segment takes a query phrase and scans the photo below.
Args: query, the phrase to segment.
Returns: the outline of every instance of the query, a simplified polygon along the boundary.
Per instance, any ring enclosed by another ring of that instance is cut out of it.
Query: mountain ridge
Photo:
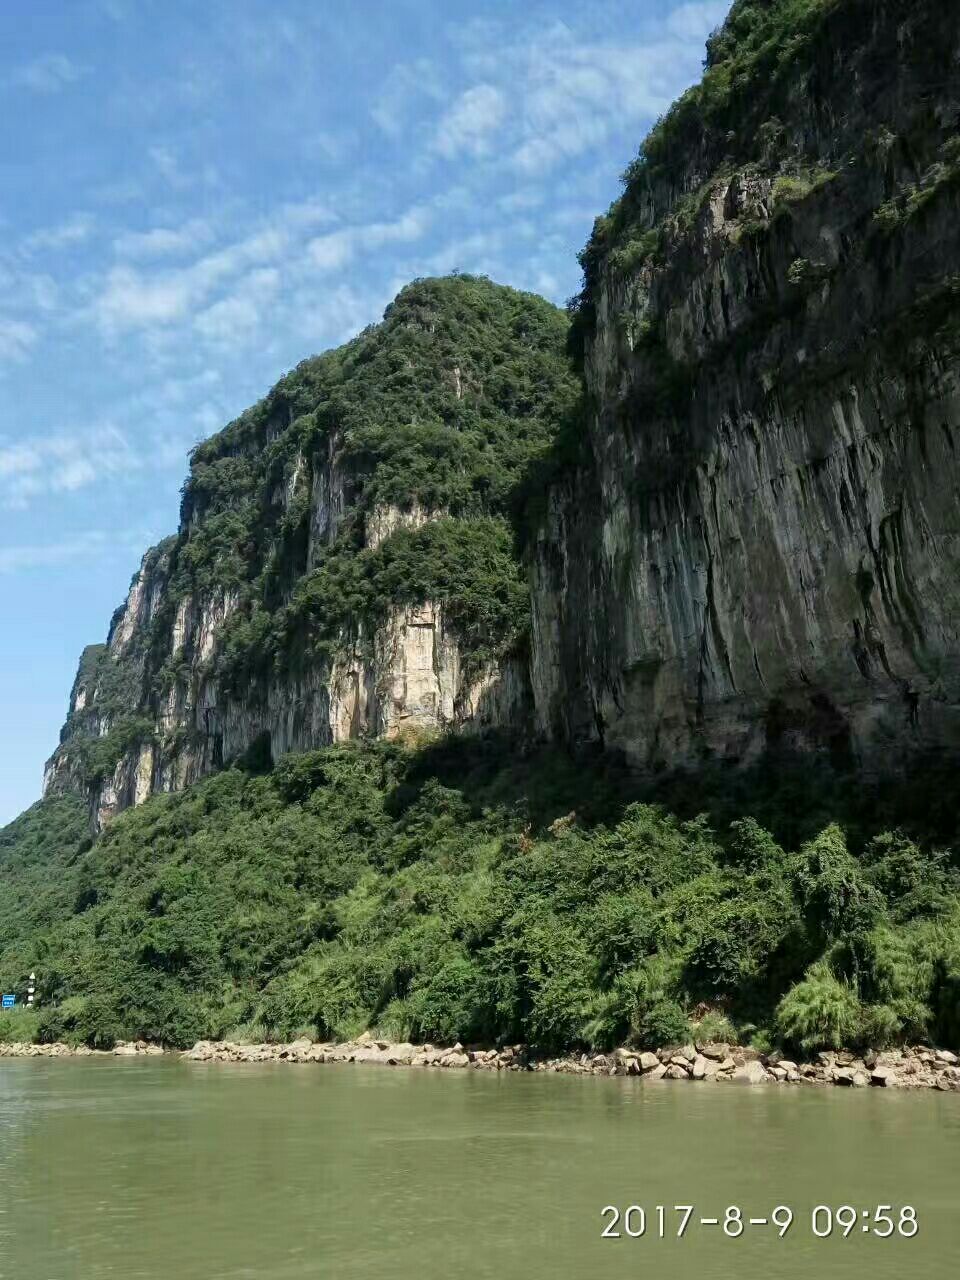
[[[739,0],[709,46],[705,77],[655,129],[583,255],[585,287],[569,319],[539,300],[472,277],[417,282],[402,292],[382,325],[290,374],[275,393],[194,453],[179,534],[150,551],[104,646],[85,651],[44,800],[0,834],[0,975],[8,991],[36,968],[43,1013],[24,1029],[45,1039],[349,1037],[366,1028],[394,1039],[525,1041],[542,1050],[683,1042],[693,1034],[800,1050],[960,1040],[960,828],[953,786],[960,735],[960,9],[921,0]]]

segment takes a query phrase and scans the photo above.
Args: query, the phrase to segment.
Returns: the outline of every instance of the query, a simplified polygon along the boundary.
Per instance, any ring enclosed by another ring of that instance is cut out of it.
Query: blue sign
[[[2,1008],[4,1009],[13,1008],[16,1004],[16,996],[13,994],[2,994]]]

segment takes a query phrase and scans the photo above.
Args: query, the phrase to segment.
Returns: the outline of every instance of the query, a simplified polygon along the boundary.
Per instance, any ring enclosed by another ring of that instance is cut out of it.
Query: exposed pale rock
[[[765,1082],[768,1078],[766,1070],[758,1060],[751,1060],[742,1065],[737,1066],[732,1079],[753,1085]]]

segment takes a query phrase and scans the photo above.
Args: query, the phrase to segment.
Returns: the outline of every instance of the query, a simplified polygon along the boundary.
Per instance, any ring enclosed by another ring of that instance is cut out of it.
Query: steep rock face
[[[291,373],[263,402],[194,452],[178,535],[149,552],[104,645],[84,651],[62,740],[47,770],[47,789],[81,785],[98,823],[158,790],[175,790],[246,752],[285,753],[347,738],[498,725],[583,746],[614,748],[652,770],[716,758],[744,763],[779,745],[823,752],[840,764],[887,765],[918,749],[960,745],[960,9],[913,0],[736,0],[725,28],[709,41],[706,76],[655,129],[581,258],[586,278],[572,330],[583,351],[583,388],[569,372],[564,316],[542,301],[469,278],[420,282],[403,291],[378,328]],[[514,552],[518,488],[542,511],[526,531],[528,590]]]
[[[589,407],[582,463],[554,486],[533,553],[533,681],[542,731],[617,748],[650,768],[691,762],[710,754],[743,762],[784,741],[859,762],[886,761],[912,747],[960,742],[960,173],[960,9],[926,2],[836,0],[802,4],[735,4],[727,29],[712,42],[705,87],[687,96],[652,136],[628,176],[625,196],[598,225],[583,259],[586,279],[578,322],[584,338]],[[804,20],[795,30],[782,24],[803,8]]]
[[[409,285],[388,311],[384,322],[342,349],[299,366],[259,405],[194,452],[177,535],[147,552],[104,645],[87,648],[82,657],[60,746],[46,768],[45,792],[78,787],[86,794],[96,827],[157,791],[176,791],[244,753],[277,756],[349,738],[416,735],[457,727],[530,724],[532,703],[522,651],[528,617],[527,590],[507,517],[511,494],[528,461],[548,447],[560,405],[575,395],[563,313],[542,300],[467,277]]]

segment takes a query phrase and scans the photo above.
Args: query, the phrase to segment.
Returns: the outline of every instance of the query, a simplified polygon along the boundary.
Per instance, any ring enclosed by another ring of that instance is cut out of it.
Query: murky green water
[[[204,1066],[169,1060],[126,1061],[0,1061],[0,1276],[5,1280],[260,1278],[414,1276],[422,1280],[458,1275],[499,1280],[662,1276],[777,1280],[956,1275],[960,1256],[960,1095],[641,1084],[637,1081],[340,1067]],[[920,1226],[916,1237],[880,1239],[861,1229],[819,1240],[810,1230],[810,1212],[818,1204],[873,1210],[878,1204],[915,1206]],[[731,1204],[758,1218],[780,1204],[793,1207],[796,1220],[783,1240],[772,1226],[750,1226],[736,1239],[698,1219],[723,1216]],[[647,1208],[647,1233],[640,1239],[601,1240],[603,1206],[635,1204]],[[675,1204],[695,1206],[684,1238],[677,1240]],[[660,1239],[655,1205],[668,1205],[667,1238]]]

